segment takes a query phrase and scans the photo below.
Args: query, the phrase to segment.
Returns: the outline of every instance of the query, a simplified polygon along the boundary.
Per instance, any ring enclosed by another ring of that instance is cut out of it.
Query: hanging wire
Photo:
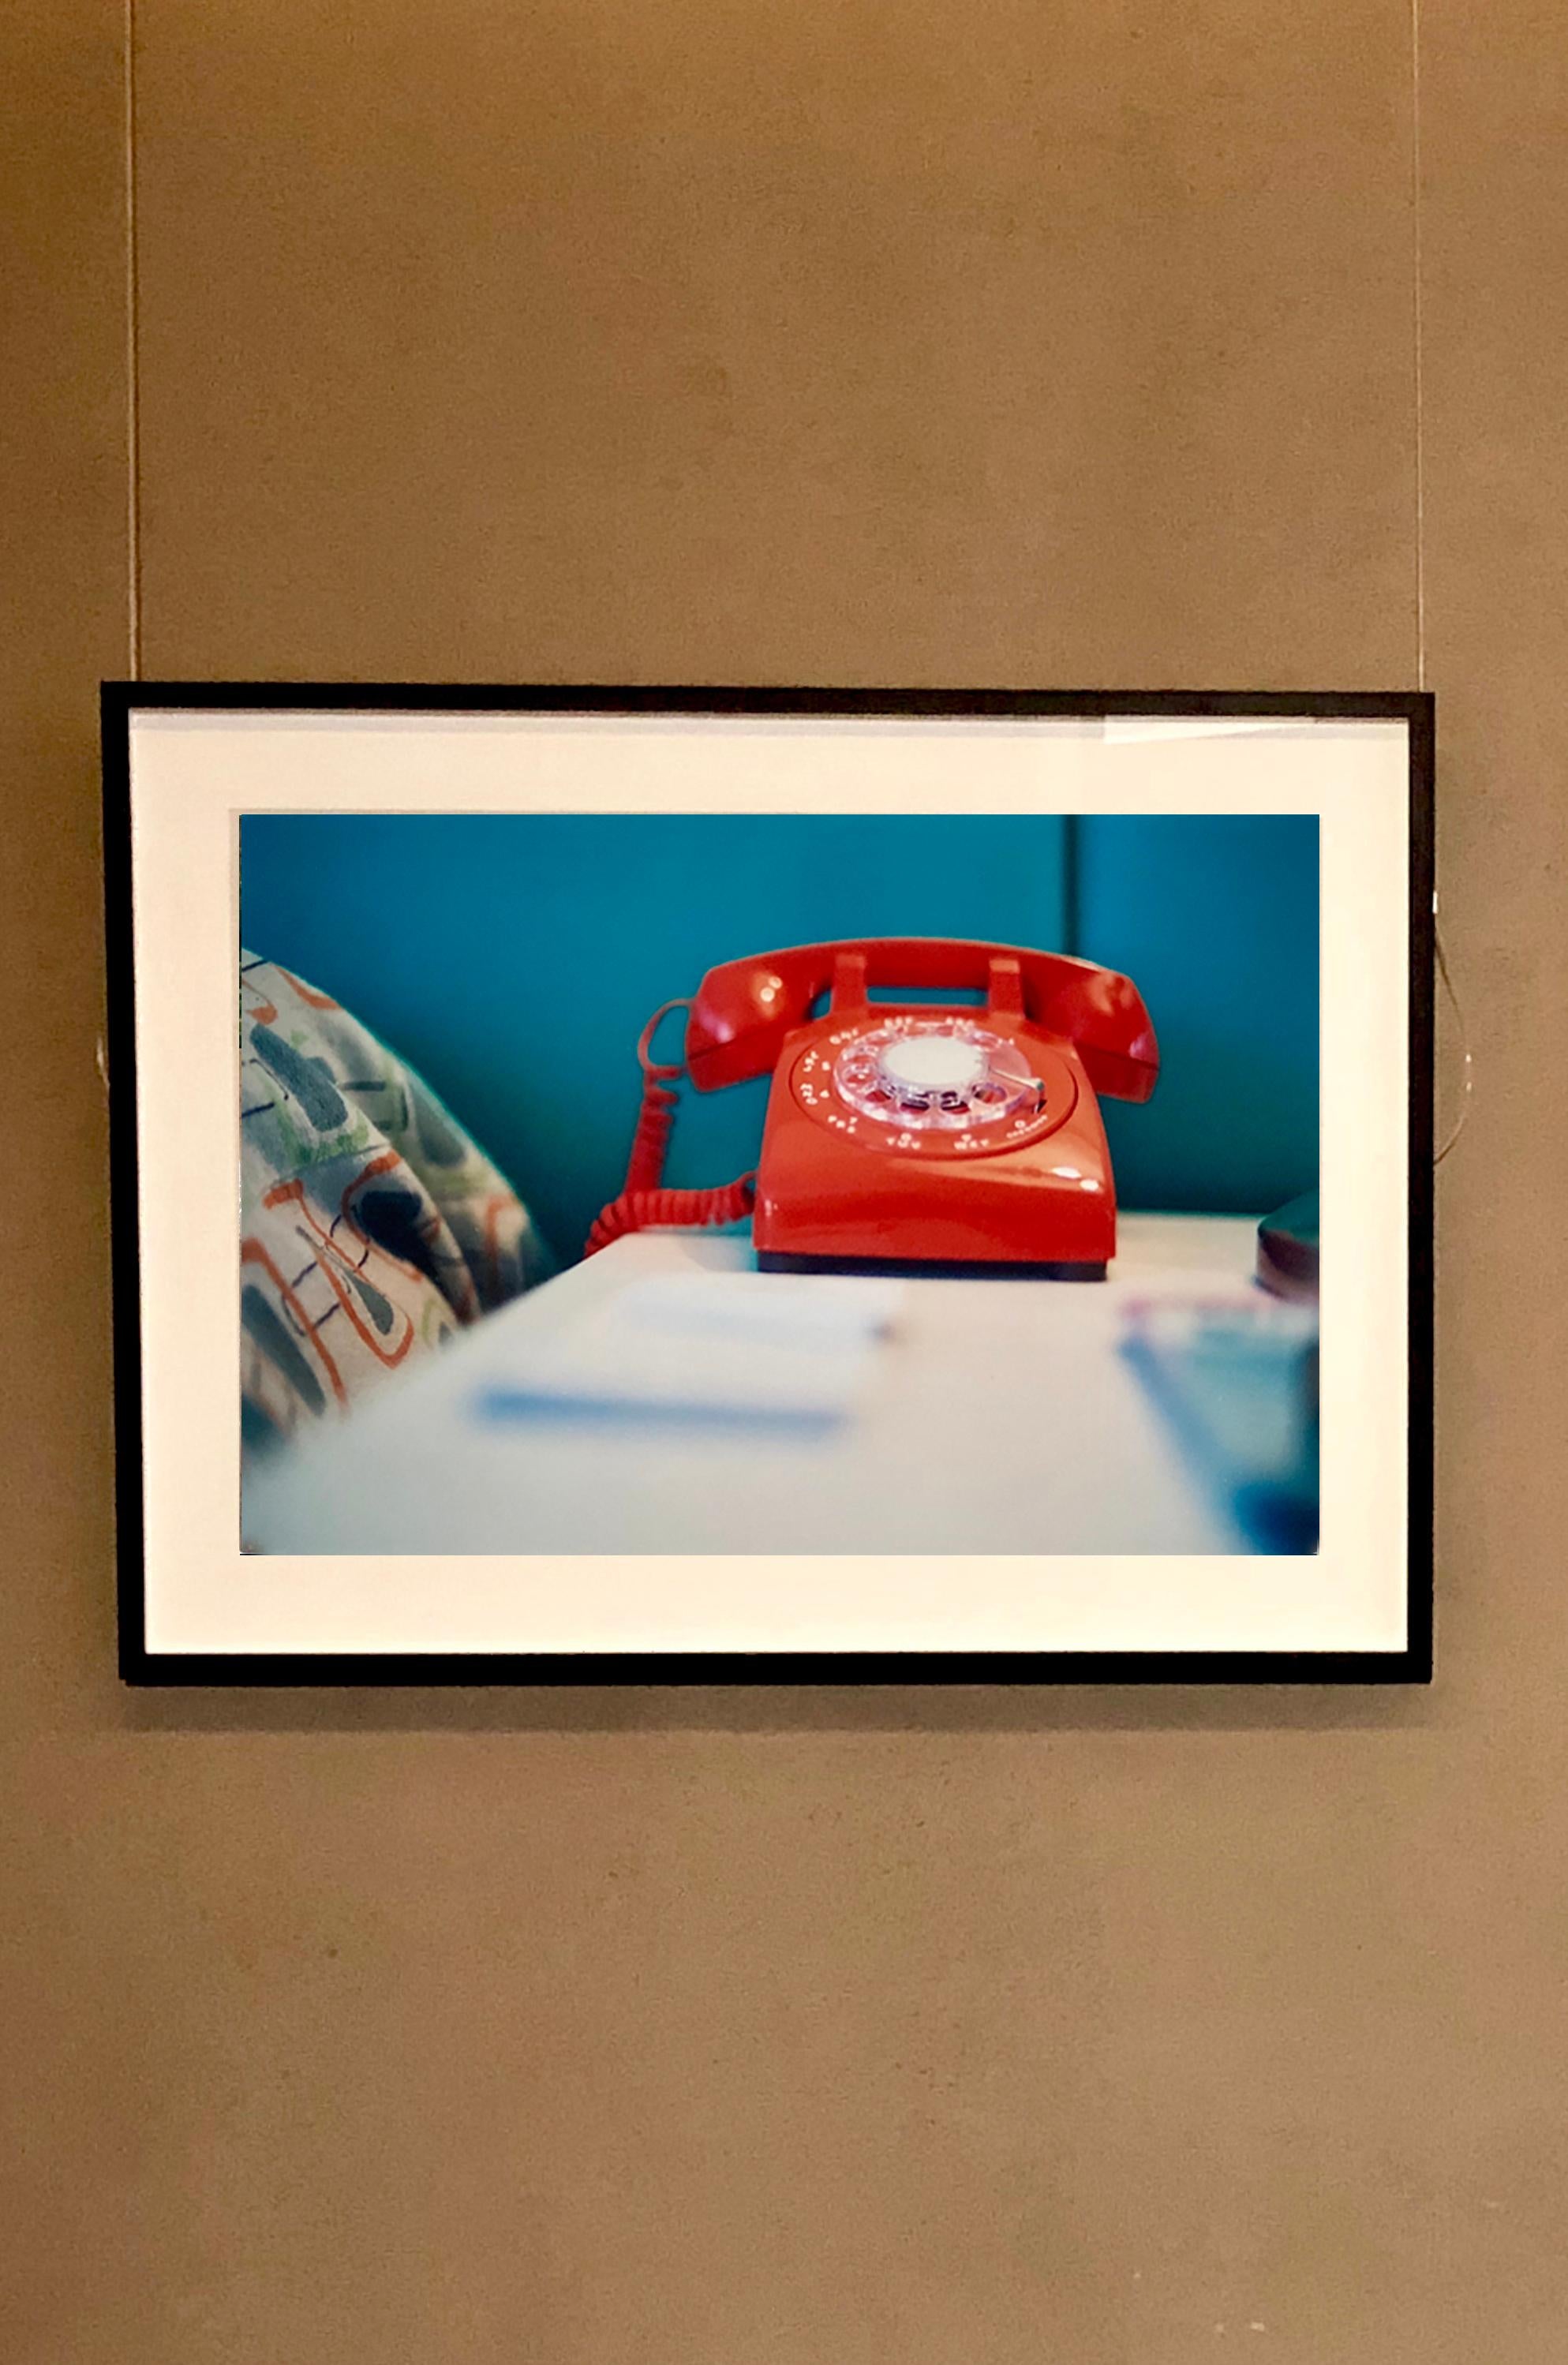
[[[1440,1165],[1460,1138],[1469,1116],[1473,1086],[1473,1061],[1469,1044],[1464,1014],[1451,980],[1440,932],[1434,928],[1434,937],[1437,967],[1458,1031],[1461,1058],[1461,1099],[1458,1115],[1450,1130],[1435,1155],[1434,1165]]]
[[[1424,296],[1421,73],[1422,0],[1410,0],[1411,193],[1413,307],[1414,497],[1415,588],[1417,688],[1427,687],[1427,616],[1425,535]],[[1434,1156],[1434,1167],[1440,1165],[1456,1145],[1469,1118],[1474,1082],[1473,1064],[1463,1011],[1450,976],[1440,930],[1437,925],[1438,901],[1433,897],[1435,962],[1458,1034],[1461,1061],[1460,1107],[1454,1124]]]
[[[126,533],[128,624],[128,672],[133,682],[141,679],[142,652],[141,455],[137,116],[137,43],[136,0],[125,0],[122,30],[124,50],[122,112],[124,139],[126,444]]]

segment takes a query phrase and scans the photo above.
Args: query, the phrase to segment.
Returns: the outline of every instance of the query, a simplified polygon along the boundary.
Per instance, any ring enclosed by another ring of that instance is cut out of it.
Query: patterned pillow
[[[528,1214],[510,1187],[420,1078],[336,1003],[280,967],[241,952],[240,979],[241,1431],[247,1454],[291,1435],[306,1422],[348,1408],[370,1388],[449,1339],[462,1328],[547,1276],[553,1266]]]

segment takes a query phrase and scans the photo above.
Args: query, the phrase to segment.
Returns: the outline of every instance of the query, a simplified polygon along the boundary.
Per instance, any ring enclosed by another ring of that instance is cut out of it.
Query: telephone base
[[[1010,1261],[819,1256],[797,1252],[757,1250],[756,1266],[761,1272],[848,1275],[860,1277],[1034,1280],[1062,1282],[1104,1282],[1108,1271],[1105,1261]]]

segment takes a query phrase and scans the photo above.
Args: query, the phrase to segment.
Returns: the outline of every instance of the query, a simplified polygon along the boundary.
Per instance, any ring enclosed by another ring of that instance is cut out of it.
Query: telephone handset
[[[1115,1247],[1114,1186],[1096,1094],[1145,1102],[1158,1081],[1158,1048],[1147,1010],[1129,979],[1081,959],[1017,947],[936,938],[896,938],[796,947],[711,969],[689,1004],[666,1003],[649,1023],[639,1048],[645,1089],[623,1193],[599,1215],[587,1253],[642,1226],[727,1222],[751,1211],[758,1265],[765,1270],[1008,1272],[1061,1278],[1101,1278]],[[771,1070],[774,1076],[757,1172],[713,1191],[666,1191],[659,1187],[679,1074],[707,1092]],[[870,1002],[870,988],[984,989],[984,1007]],[[662,1066],[650,1056],[653,1033],[669,1009],[689,1007],[684,1063]],[[810,1006],[825,991],[831,1005],[813,1021]]]

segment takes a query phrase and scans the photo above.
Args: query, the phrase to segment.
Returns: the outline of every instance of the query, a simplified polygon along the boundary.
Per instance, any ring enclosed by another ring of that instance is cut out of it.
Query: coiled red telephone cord
[[[647,1024],[638,1043],[638,1057],[644,1076],[643,1094],[622,1192],[601,1210],[588,1236],[583,1255],[591,1256],[619,1238],[645,1227],[666,1226],[711,1226],[730,1223],[750,1213],[755,1200],[755,1173],[748,1173],[727,1184],[707,1188],[668,1189],[660,1186],[678,1102],[672,1081],[686,1073],[684,1063],[656,1064],[651,1057],[651,1042],[656,1028],[672,1009],[690,1007],[680,998],[663,1004]]]

